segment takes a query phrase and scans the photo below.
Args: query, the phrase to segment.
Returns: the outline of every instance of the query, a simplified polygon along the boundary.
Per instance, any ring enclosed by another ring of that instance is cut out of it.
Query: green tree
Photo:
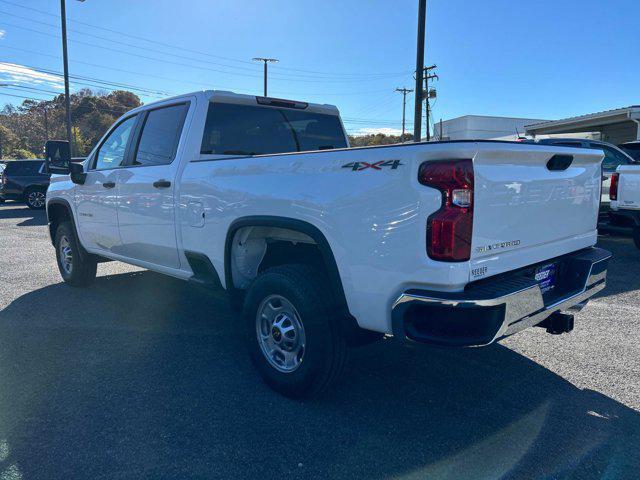
[[[14,133],[6,126],[0,125],[0,159],[4,158],[8,158],[9,152],[13,150],[18,140]]]
[[[381,133],[372,134],[355,136],[349,136],[350,145],[354,147],[363,146],[387,145],[401,143],[400,135],[388,135]],[[412,134],[406,133],[404,140],[405,142],[412,141],[413,137]]]
[[[17,157],[17,150],[28,151],[30,157],[42,157],[45,139],[66,139],[65,106],[64,95],[60,94],[50,100],[25,100],[19,105],[6,105],[0,112],[0,140],[2,158]],[[76,140],[73,151],[73,155],[82,156],[87,155],[115,120],[126,112],[141,105],[139,97],[131,92],[120,90],[109,92],[96,92],[89,89],[83,89],[71,95],[71,110],[73,126],[73,135]]]

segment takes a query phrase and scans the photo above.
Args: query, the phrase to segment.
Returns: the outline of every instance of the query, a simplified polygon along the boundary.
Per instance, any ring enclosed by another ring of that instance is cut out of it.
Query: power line
[[[368,124],[393,125],[397,124],[397,120],[379,120],[362,118],[342,117],[342,118],[345,123]],[[56,96],[62,94],[48,90],[40,89],[34,87],[30,87],[15,85],[4,87],[8,89],[14,89],[17,87],[32,90],[37,92],[48,93],[52,94]],[[15,97],[36,100],[46,101],[51,99],[38,99],[31,97],[25,97],[23,96],[0,93],[0,95],[14,96]],[[106,111],[119,112],[119,110],[110,109],[106,109],[102,107],[91,107],[93,108]]]
[[[181,82],[208,88],[212,90],[213,86],[211,83],[200,82],[189,80],[166,77],[153,74],[135,71],[77,60],[71,60],[71,63],[89,66],[95,68],[105,69],[110,71],[114,71],[172,82]],[[389,89],[377,89],[376,90],[364,91],[331,93],[321,92],[294,92],[274,91],[275,94],[296,95],[304,96],[308,95],[323,96],[339,96],[366,95],[385,92]],[[2,48],[33,54],[55,59],[59,59],[62,57],[32,50],[7,45],[3,42],[0,46]],[[233,90],[239,93],[253,93],[246,90],[242,90],[232,87],[219,85],[215,88]],[[127,88],[141,90],[148,90],[141,87],[126,87],[125,84],[118,84]],[[38,70],[39,67],[33,67],[26,65],[21,65],[26,67]],[[175,95],[175,93],[169,93],[163,92],[167,95]],[[108,82],[114,85],[115,82]]]
[[[373,103],[365,105],[364,107],[359,109],[354,112],[355,115],[361,114],[370,113],[375,111],[380,108],[388,105],[395,101],[395,95],[392,93],[387,93],[387,95],[375,100]]]
[[[71,75],[70,78],[80,80],[70,82],[79,85],[90,86],[100,88],[105,88],[105,86],[114,86],[120,88],[125,88],[134,91],[138,91],[142,93],[153,95],[160,99],[163,96],[173,95],[173,93],[152,90],[127,84],[115,82],[108,82],[103,80],[77,75]],[[7,65],[23,67],[33,70],[40,73],[62,77],[63,75],[61,72],[53,70],[21,64],[14,64],[10,62],[0,62],[0,65]],[[95,83],[86,83],[90,81]],[[6,72],[0,72],[0,73],[8,73]]]
[[[98,39],[104,41],[133,48],[137,50],[143,50],[170,56],[176,58],[185,59],[239,70],[248,72],[255,73],[255,69],[251,68],[242,67],[204,60],[196,58],[191,58],[180,55],[125,42],[102,36],[84,32],[73,29],[68,29],[68,31]],[[57,29],[58,26],[50,23],[44,22],[27,17],[0,10],[0,14],[9,16],[23,20]],[[280,74],[273,72],[276,79],[279,74],[284,80],[291,77],[312,78],[316,79],[320,76],[322,76],[322,72],[313,75],[307,74]],[[398,75],[394,74],[390,75],[384,74],[369,74],[368,76],[376,79],[380,79],[388,77],[397,77]],[[54,35],[52,34],[32,29],[30,31],[47,35]],[[16,28],[29,29],[27,27],[8,24]],[[332,78],[325,75],[324,78]],[[349,79],[350,82],[357,79]],[[359,74],[349,74],[354,76]]]
[[[0,93],[1,96],[6,96],[10,97],[21,98],[30,100],[45,101],[49,99],[38,98],[23,96],[12,94],[4,93]]]
[[[119,116],[126,112],[128,110],[124,109],[113,109],[92,105],[87,107],[88,110],[93,110],[112,113],[116,114]],[[40,98],[11,94],[0,92],[0,96],[6,96],[25,99],[30,100],[42,102],[45,101],[51,101],[54,99],[48,98]],[[75,107],[80,108],[79,105]]]
[[[243,64],[250,64],[252,62],[212,54],[207,52],[181,47],[116,30],[72,19],[69,19],[69,21],[87,26],[93,29],[98,29],[134,39],[139,40],[166,47],[205,56],[212,58],[216,58]],[[313,81],[327,81],[331,78],[348,77],[338,81],[354,81],[361,82],[363,73],[347,73],[331,72],[281,67],[282,70],[305,73],[310,75],[296,74],[287,74],[290,76],[306,77],[315,79],[321,76],[324,78]],[[76,33],[94,37],[102,40],[133,47],[175,56],[175,55],[143,47],[139,45],[134,45],[89,33],[68,29]],[[377,80],[385,78],[391,78],[406,75],[406,72],[375,72],[364,74],[373,80]],[[44,15],[57,18],[56,14],[31,7],[26,6],[5,0],[0,0],[1,3],[37,12]],[[49,24],[14,14],[3,12],[8,15],[57,28],[57,26]],[[207,62],[210,63],[248,71],[252,69],[216,63],[212,62]],[[11,25],[17,28],[27,28],[25,27]],[[197,61],[204,62],[203,60],[191,59]]]
[[[0,83],[0,87],[6,88],[8,89],[21,91],[22,90],[26,90],[47,93],[57,95],[61,95],[61,92],[57,92],[49,90],[40,89],[33,87],[20,85],[8,84],[4,84]]]

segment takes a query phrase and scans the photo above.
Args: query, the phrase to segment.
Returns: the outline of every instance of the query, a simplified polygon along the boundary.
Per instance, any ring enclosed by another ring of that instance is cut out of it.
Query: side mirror
[[[70,162],[69,166],[70,172],[70,177],[73,183],[82,185],[85,183],[87,174],[84,171],[84,167],[82,163],[76,163]]]
[[[71,158],[69,142],[60,140],[48,140],[45,145],[45,164],[46,172],[50,174],[60,174],[67,175],[71,173]]]

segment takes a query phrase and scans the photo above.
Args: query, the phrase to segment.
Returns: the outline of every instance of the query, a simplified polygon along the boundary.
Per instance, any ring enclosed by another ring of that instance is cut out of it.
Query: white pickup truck
[[[640,250],[640,165],[622,165],[618,167],[612,177],[609,194],[611,201],[611,208],[609,215],[612,225],[632,228],[634,243]]]
[[[458,347],[486,345],[533,325],[543,326],[553,334],[572,330],[572,313],[604,287],[609,253],[596,247],[602,151],[508,142],[470,141],[350,148],[336,107],[206,90],[147,105],[128,112],[107,132],[83,164],[70,163],[66,142],[47,143],[47,166],[53,174],[47,196],[47,218],[63,281],[75,286],[88,285],[96,276],[96,264],[106,259],[123,261],[212,289],[223,288],[229,293],[232,305],[242,309],[241,318],[253,362],[269,386],[288,396],[312,396],[327,387],[343,367],[347,347],[387,335],[397,340]]]

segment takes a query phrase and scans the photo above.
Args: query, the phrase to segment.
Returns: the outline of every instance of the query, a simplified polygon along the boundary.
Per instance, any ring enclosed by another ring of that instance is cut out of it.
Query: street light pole
[[[62,38],[64,73],[65,100],[66,120],[66,125],[67,139],[70,145],[72,145],[72,134],[70,98],[69,85],[68,62],[67,46],[66,23],[66,15],[65,0],[61,0],[61,16]]]
[[[273,58],[255,57],[251,60],[256,61],[260,61],[264,63],[264,97],[267,97],[267,79],[268,69],[267,64],[270,63],[278,63],[279,61],[280,60]]]

